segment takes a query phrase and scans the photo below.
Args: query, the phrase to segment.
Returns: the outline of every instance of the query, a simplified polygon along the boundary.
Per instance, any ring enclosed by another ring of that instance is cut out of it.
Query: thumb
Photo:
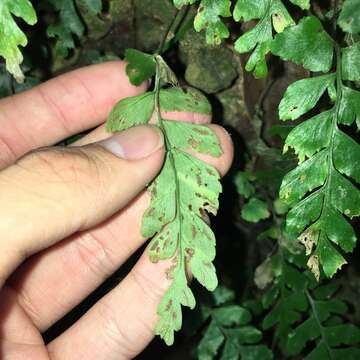
[[[90,228],[102,222],[118,211],[141,192],[160,170],[164,159],[164,141],[160,130],[151,126],[140,126],[117,134],[101,142],[81,147],[40,149],[27,155],[0,173],[0,247],[0,278],[4,279],[28,256],[76,232]]]

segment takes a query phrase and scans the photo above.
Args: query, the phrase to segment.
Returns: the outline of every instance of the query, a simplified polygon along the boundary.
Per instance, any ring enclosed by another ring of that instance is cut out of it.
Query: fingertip
[[[218,137],[223,153],[219,159],[219,171],[222,176],[226,175],[230,168],[232,164],[234,157],[234,147],[232,138],[228,131],[224,127],[217,125],[212,124],[208,126],[214,130],[214,131]]]

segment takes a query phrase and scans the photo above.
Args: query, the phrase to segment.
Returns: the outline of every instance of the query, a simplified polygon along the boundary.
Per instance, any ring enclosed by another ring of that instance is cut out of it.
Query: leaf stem
[[[157,55],[161,55],[165,50],[166,52],[168,38],[171,31],[174,27],[174,30],[175,34],[177,30],[186,16],[188,12],[189,6],[185,6],[180,10],[176,10],[175,16],[173,18],[168,25],[168,26],[164,32],[158,49],[156,52]]]
[[[338,43],[334,39],[334,43],[336,55],[336,94],[335,111],[332,118],[331,133],[331,137],[329,145],[328,160],[328,177],[326,182],[324,186],[326,190],[324,198],[324,202],[321,217],[327,216],[326,210],[329,202],[331,198],[331,193],[332,173],[337,171],[334,164],[334,144],[336,132],[338,131],[338,121],[342,99],[343,93],[342,70],[342,66],[341,49]]]
[[[165,146],[168,157],[172,168],[174,173],[175,183],[175,190],[176,212],[175,217],[178,217],[179,221],[178,255],[180,260],[178,264],[179,265],[178,270],[179,271],[185,270],[185,263],[183,254],[182,243],[182,220],[180,214],[180,188],[179,179],[176,167],[174,156],[172,151],[172,147],[166,132],[161,114],[160,93],[161,89],[160,66],[157,61],[156,69],[155,84],[155,90],[154,88],[155,96],[155,109],[158,127],[160,128],[163,134],[165,141]]]
[[[311,309],[316,322],[318,326],[320,331],[321,337],[324,343],[326,348],[326,353],[327,351],[330,360],[331,360],[335,359],[333,358],[331,350],[327,342],[326,336],[323,325],[322,324],[317,313],[315,304],[314,300],[311,295],[307,289],[305,289],[305,294],[310,304]]]

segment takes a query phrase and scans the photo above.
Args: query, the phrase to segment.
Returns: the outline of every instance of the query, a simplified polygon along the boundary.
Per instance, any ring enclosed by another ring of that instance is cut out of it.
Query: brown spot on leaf
[[[196,235],[196,229],[195,225],[192,225],[192,238],[195,239]]]
[[[195,253],[194,249],[190,248],[186,248],[185,251],[189,259],[193,257]]]
[[[172,306],[173,302],[171,299],[170,299],[166,305],[166,311],[169,311]]]
[[[208,130],[204,128],[195,127],[191,129],[194,130],[192,131],[199,133],[201,135],[208,135]]]
[[[192,138],[189,138],[188,140],[188,144],[193,148],[195,149],[199,147],[200,144],[201,143]]]

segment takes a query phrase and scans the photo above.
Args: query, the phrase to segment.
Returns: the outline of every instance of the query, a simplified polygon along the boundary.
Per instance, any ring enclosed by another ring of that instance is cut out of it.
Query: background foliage
[[[7,61],[0,65],[0,96],[6,96],[21,91],[60,73],[88,64],[125,57],[130,63],[128,70],[132,82],[138,84],[155,74],[152,58],[138,64],[136,49],[152,54],[157,50],[164,35],[168,33],[163,49],[165,58],[183,84],[189,84],[207,94],[213,106],[214,118],[231,132],[236,146],[236,160],[230,175],[225,179],[220,214],[213,221],[218,243],[216,263],[221,286],[212,294],[206,294],[195,286],[194,291],[200,300],[194,314],[185,314],[183,332],[177,336],[175,348],[166,349],[157,341],[141,356],[148,359],[154,352],[159,358],[238,359],[360,359],[359,272],[356,244],[360,211],[360,150],[358,130],[360,126],[360,0],[331,1],[279,0],[41,0],[33,3],[36,13],[28,0],[4,0],[0,6],[0,55]],[[121,271],[45,335],[48,340],[66,327],[121,278]]]

